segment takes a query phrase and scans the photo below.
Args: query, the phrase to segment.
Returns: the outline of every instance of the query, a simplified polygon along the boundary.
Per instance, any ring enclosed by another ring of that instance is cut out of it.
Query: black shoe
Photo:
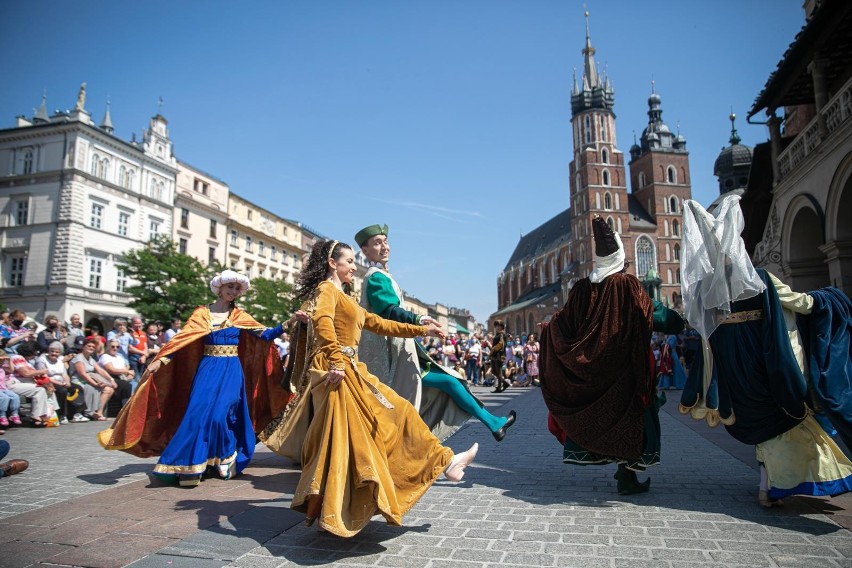
[[[500,442],[505,437],[507,429],[515,423],[516,417],[516,413],[513,409],[509,414],[506,422],[501,428],[496,431],[492,433],[496,441]]]
[[[648,492],[650,487],[650,477],[644,483],[639,483],[635,472],[626,468],[625,466],[619,465],[618,469],[614,476],[617,481],[617,490],[620,495],[628,495]]]

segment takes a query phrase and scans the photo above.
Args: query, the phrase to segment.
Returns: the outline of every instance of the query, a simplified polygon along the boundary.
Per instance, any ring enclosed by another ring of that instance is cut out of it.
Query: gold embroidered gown
[[[426,327],[394,322],[367,312],[330,282],[322,282],[316,290],[309,336],[305,350],[308,364],[293,375],[295,400],[259,437],[274,451],[294,458],[301,439],[300,459],[303,469],[292,503],[292,509],[306,511],[309,497],[322,495],[322,510],[317,519],[323,529],[345,538],[355,535],[377,514],[382,514],[390,525],[401,525],[402,516],[407,513],[450,463],[453,453],[451,449],[443,447],[422,420],[413,406],[371,374],[357,358],[357,347],[363,328],[383,336],[412,337],[425,334]],[[344,369],[344,377],[339,385],[330,387],[323,379],[330,368]]]

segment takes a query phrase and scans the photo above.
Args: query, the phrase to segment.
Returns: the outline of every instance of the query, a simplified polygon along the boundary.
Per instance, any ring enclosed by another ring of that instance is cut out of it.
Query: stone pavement
[[[849,520],[848,499],[789,498],[784,509],[765,510],[757,506],[753,449],[735,443],[722,429],[712,430],[678,415],[671,401],[660,416],[663,429],[663,464],[651,470],[652,492],[623,498],[615,492],[614,466],[579,467],[562,464],[560,446],[546,430],[546,411],[538,389],[513,389],[498,395],[480,387],[476,392],[498,415],[517,408],[519,419],[502,443],[497,444],[481,424],[472,421],[447,442],[458,452],[478,440],[482,449],[460,485],[439,480],[404,520],[404,527],[389,527],[377,519],[356,537],[344,540],[302,525],[303,517],[288,508],[300,472],[289,461],[260,448],[245,475],[230,481],[208,480],[193,489],[164,486],[146,476],[154,460],[141,460],[123,453],[102,451],[93,438],[103,424],[79,424],[49,430],[13,429],[4,436],[13,444],[12,456],[31,460],[29,471],[0,481],[0,568],[35,566],[134,567],[205,567],[352,566],[490,568],[519,566],[600,567],[852,567],[852,534],[835,522]]]

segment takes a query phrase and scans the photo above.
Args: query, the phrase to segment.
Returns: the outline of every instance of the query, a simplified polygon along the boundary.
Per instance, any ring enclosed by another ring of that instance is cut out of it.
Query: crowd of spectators
[[[16,309],[9,312],[0,312],[0,434],[6,427],[27,425],[45,427],[96,420],[101,421],[115,415],[131,396],[148,363],[160,349],[180,328],[180,320],[172,321],[168,330],[159,322],[144,323],[140,317],[114,319],[114,328],[105,335],[97,322],[84,329],[79,313],[72,315],[69,322],[61,322],[55,314],[47,314],[41,330],[36,322],[27,320],[26,312]],[[22,408],[30,409],[22,416]]]
[[[423,347],[432,358],[446,367],[452,368],[474,386],[497,387],[499,381],[503,381],[506,386],[527,387],[539,385],[539,372],[538,368],[539,346],[535,333],[525,333],[516,335],[506,334],[504,347],[506,354],[505,362],[498,378],[492,372],[490,362],[493,345],[493,333],[488,333],[483,337],[478,332],[469,336],[465,334],[451,335],[443,341],[433,338],[421,339]]]

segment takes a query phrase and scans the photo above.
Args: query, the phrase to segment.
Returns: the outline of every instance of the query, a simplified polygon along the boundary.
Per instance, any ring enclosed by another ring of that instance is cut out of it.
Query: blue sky
[[[284,217],[297,219],[332,238],[349,241],[363,225],[386,222],[391,228],[391,268],[405,291],[423,300],[468,308],[482,321],[496,308],[496,279],[521,236],[568,206],[568,166],[572,156],[570,94],[573,68],[581,69],[585,27],[582,2],[533,0],[205,2],[26,1],[0,2],[0,128],[12,127],[17,114],[31,115],[46,88],[48,110],[73,108],[80,82],[87,82],[87,108],[99,122],[108,96],[116,135],[127,139],[145,129],[162,96],[177,157],[226,181],[235,192]],[[602,72],[605,64],[614,87],[618,146],[625,153],[647,123],[647,103],[652,77],[662,98],[664,120],[687,138],[695,199],[707,205],[718,193],[712,164],[729,137],[731,106],[744,144],[753,145],[767,139],[766,127],[746,125],[744,116],[804,21],[800,1],[737,0],[589,0],[591,37]]]

